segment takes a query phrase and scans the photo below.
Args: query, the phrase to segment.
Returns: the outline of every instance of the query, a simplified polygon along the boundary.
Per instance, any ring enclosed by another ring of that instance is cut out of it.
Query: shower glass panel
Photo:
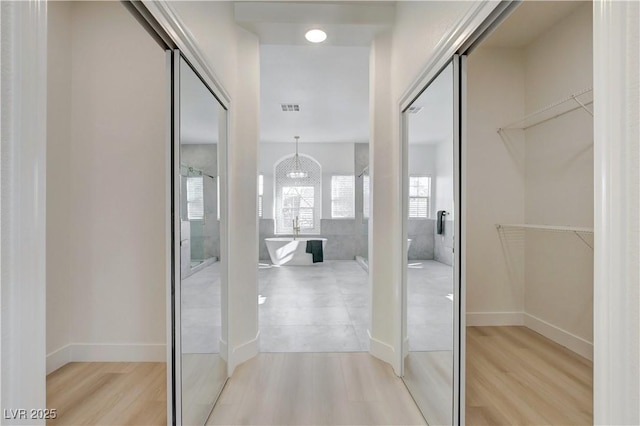
[[[457,143],[454,66],[453,61],[431,82],[403,114],[407,143],[405,147],[407,155],[405,183],[407,224],[406,228],[407,246],[406,259],[405,314],[403,320],[404,356],[403,379],[429,424],[447,425],[455,422],[457,369],[454,342],[458,337],[455,331],[457,325],[455,304],[459,299],[458,261],[454,255],[454,244],[456,233],[457,175]]]
[[[369,226],[370,206],[370,189],[369,166],[369,143],[355,143],[355,168],[356,172],[355,187],[355,215],[357,231],[356,238],[357,249],[356,260],[368,270],[368,247],[369,235],[368,230]]]
[[[176,342],[176,362],[180,368],[179,381],[181,399],[175,403],[180,404],[182,425],[204,425],[227,378],[226,363],[220,353],[220,344],[222,337],[222,301],[221,236],[219,194],[221,172],[224,168],[222,151],[226,142],[226,110],[185,60],[179,57],[179,103],[179,156],[180,250],[180,282],[176,289],[179,294],[179,308],[175,311],[179,319],[179,338]]]

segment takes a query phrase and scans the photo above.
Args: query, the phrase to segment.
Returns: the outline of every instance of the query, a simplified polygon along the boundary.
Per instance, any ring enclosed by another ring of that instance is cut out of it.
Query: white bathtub
[[[306,252],[307,240],[322,240],[323,252],[327,242],[327,238],[296,238],[295,240],[291,237],[276,237],[272,238],[266,238],[265,242],[273,265],[313,265],[312,255]]]

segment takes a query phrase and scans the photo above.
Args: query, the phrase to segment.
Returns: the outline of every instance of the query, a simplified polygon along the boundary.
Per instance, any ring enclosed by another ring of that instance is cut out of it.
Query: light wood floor
[[[47,376],[47,407],[57,409],[58,415],[56,419],[47,421],[47,425],[166,425],[166,363],[69,363]]]
[[[507,424],[530,425],[580,425],[593,424],[592,393],[592,362],[524,327],[467,327],[466,378],[466,419],[468,425],[500,425]]]
[[[403,384],[388,365],[364,353],[319,354],[305,353],[264,353],[237,368],[224,390],[207,424],[243,424],[286,425],[325,424],[330,425],[425,424],[419,411]],[[523,327],[467,327],[467,425],[529,424],[544,425],[592,424],[592,363],[536,333]],[[58,419],[48,421],[48,425],[166,425],[166,367],[164,363],[71,363],[47,376],[47,407],[58,409]]]
[[[410,395],[401,380],[394,373],[390,366],[374,358],[367,353],[262,353],[257,357],[238,367],[227,384],[207,424],[241,425],[248,424],[273,425],[407,425],[426,424]]]
[[[408,354],[405,359],[404,380],[414,399],[420,408],[428,423],[434,425],[444,425],[451,424],[453,419],[453,351],[437,351],[419,352],[415,351]]]

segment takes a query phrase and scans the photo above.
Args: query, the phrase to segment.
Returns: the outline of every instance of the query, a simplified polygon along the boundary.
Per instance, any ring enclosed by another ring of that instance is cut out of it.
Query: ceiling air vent
[[[423,107],[412,106],[408,108],[407,112],[410,114],[417,114],[422,111]]]
[[[299,104],[281,104],[282,111],[285,112],[298,112],[300,111],[300,107]]]

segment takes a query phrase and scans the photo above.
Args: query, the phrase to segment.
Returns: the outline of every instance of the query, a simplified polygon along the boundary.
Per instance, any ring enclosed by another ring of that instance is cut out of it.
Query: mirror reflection
[[[181,227],[180,232],[181,268],[180,304],[182,419],[183,424],[204,425],[226,378],[226,365],[220,356],[221,321],[220,228],[220,163],[219,147],[225,140],[224,126],[226,111],[187,63],[181,60],[180,79],[180,209]]]
[[[454,163],[453,68],[450,64],[426,89],[404,114],[408,124],[408,237],[406,306],[404,380],[429,424],[447,425],[453,423],[453,378],[454,274],[453,270],[454,224]]]

